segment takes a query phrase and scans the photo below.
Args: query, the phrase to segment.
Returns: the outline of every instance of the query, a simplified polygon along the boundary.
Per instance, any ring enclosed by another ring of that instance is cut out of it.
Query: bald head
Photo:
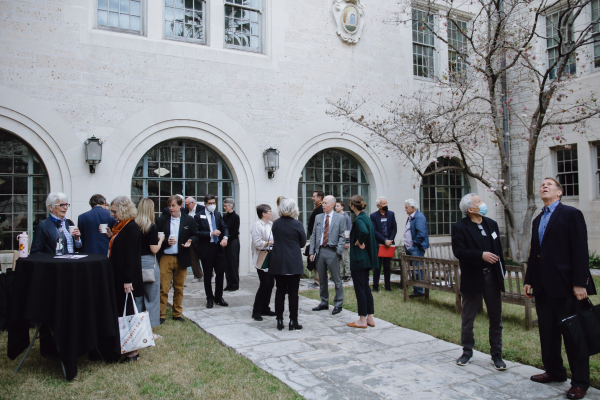
[[[194,210],[194,207],[195,209],[197,203],[195,199],[191,197],[187,197],[185,200],[185,207],[190,211]]]
[[[322,203],[323,211],[328,214],[332,212],[336,202],[336,198],[330,195],[326,195],[328,196],[325,196]]]

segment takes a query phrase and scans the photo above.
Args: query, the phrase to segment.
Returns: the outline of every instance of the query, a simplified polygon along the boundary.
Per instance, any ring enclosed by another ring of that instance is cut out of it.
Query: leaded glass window
[[[141,33],[142,27],[141,14],[142,16],[142,3],[138,0],[98,0],[97,17],[97,25],[98,27],[122,30],[137,33]]]
[[[412,9],[412,30],[413,52],[413,75],[430,78],[434,77],[434,63],[435,37],[430,28],[434,26],[434,15],[418,9]]]
[[[27,232],[31,242],[34,230],[38,223],[47,217],[47,210],[45,206],[46,197],[50,191],[48,177],[45,167],[41,159],[32,148],[16,136],[4,131],[0,130],[0,250],[18,250],[18,243],[15,237],[23,232]]]
[[[188,40],[204,44],[206,35],[205,36],[206,3],[202,0],[165,0],[165,37],[172,39],[181,39]]]
[[[465,34],[467,30],[467,22],[456,20],[448,22],[448,38],[449,46],[448,50],[449,70],[457,76],[461,78],[466,77],[467,66],[464,56],[468,49],[468,42]]]
[[[298,188],[298,203],[300,212],[299,219],[306,227],[311,214],[314,208],[312,197],[314,191],[322,190],[325,194],[334,196],[336,200],[345,202],[345,210],[354,221],[355,215],[349,210],[348,201],[353,195],[360,194],[369,204],[369,184],[365,171],[354,157],[340,150],[334,149],[327,149],[318,153],[308,161],[300,176]]]
[[[548,66],[552,68],[550,72],[550,79],[556,79],[556,66],[552,67],[559,57],[559,44],[560,40],[559,35],[559,22],[561,18],[561,10],[546,17],[547,55],[548,53]],[[574,53],[569,57],[569,62],[565,68],[564,74],[576,75],[576,57]],[[567,42],[567,32],[562,31],[561,34],[563,43]],[[567,18],[567,15],[563,15],[562,18]]]
[[[259,52],[261,49],[261,21],[262,17],[261,6],[261,0],[224,0],[225,27],[225,45],[229,47]]]
[[[556,150],[557,166],[557,174],[558,180],[564,188],[563,196],[579,196],[578,167],[578,154],[576,145],[572,145],[570,149],[565,148],[565,149]]]
[[[222,209],[222,199],[229,197],[234,197],[234,184],[232,176],[227,166],[217,154],[206,146],[198,142],[190,140],[171,140],[160,144],[154,147],[144,155],[136,167],[132,181],[131,198],[137,204],[141,198],[149,198],[154,201],[156,214],[160,216],[162,211],[167,205],[167,200],[171,195],[180,194],[186,197],[191,196],[201,203],[205,194],[212,194],[217,196],[218,210]]]
[[[428,230],[430,235],[451,235],[451,225],[463,218],[459,205],[462,197],[470,192],[470,186],[467,177],[459,171],[453,170],[447,170],[423,178],[421,186],[421,212],[425,215],[428,225]],[[439,158],[437,165],[433,163],[427,168],[426,172],[430,172],[438,168],[449,166],[458,165],[454,160],[446,158]]]

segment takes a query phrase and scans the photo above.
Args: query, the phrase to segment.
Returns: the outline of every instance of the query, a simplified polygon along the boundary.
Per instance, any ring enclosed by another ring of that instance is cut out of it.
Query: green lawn
[[[375,306],[375,316],[399,326],[419,331],[449,342],[460,344],[461,317],[454,312],[455,295],[437,291],[430,291],[430,299],[421,298],[411,299],[407,302],[403,302],[401,286],[393,284],[393,292],[384,292],[381,284],[379,293],[373,293]],[[538,328],[535,324],[533,330],[527,331],[524,325],[524,307],[503,303],[503,354],[505,359],[513,361],[543,369],[541,358]],[[487,313],[477,315],[474,325],[475,343],[475,349],[488,354],[490,350],[488,339],[488,322]],[[592,357],[590,362],[591,380],[592,386],[600,389],[600,354]],[[357,311],[355,294],[353,287],[346,287],[344,291],[344,308],[353,311]],[[319,292],[315,290],[301,292],[303,296],[314,299],[319,299]],[[589,297],[594,304],[600,304],[600,295]],[[600,277],[594,277],[596,287],[600,290]],[[334,290],[330,289],[330,302],[334,297]],[[564,365],[568,368],[566,356],[563,351]],[[533,320],[537,319],[537,314],[533,310]]]
[[[235,353],[189,321],[183,323],[171,321],[171,309],[168,309],[167,323],[154,330],[164,338],[157,340],[157,347],[142,350],[140,362],[123,364],[108,364],[88,361],[86,355],[78,360],[78,374],[72,382],[65,381],[58,359],[40,357],[38,340],[17,375],[12,375],[20,359],[11,362],[3,351],[3,361],[0,365],[0,399],[184,399],[303,399],[299,395],[276,378],[256,366],[249,360]],[[0,348],[6,349],[8,333],[0,331]]]

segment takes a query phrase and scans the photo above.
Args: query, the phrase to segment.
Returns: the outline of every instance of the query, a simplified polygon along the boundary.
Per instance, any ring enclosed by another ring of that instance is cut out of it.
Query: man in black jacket
[[[221,306],[228,306],[228,304],[223,298],[223,287],[224,273],[226,262],[223,249],[227,246],[228,238],[228,230],[221,215],[216,209],[216,197],[211,194],[207,194],[204,198],[205,209],[203,213],[196,214],[194,218],[197,227],[198,235],[197,253],[201,260],[205,278],[204,283],[205,291],[207,299],[207,308],[212,308],[214,303]],[[213,269],[215,272],[215,291],[213,296],[211,280]]]
[[[483,300],[485,300],[489,318],[489,335],[492,363],[497,370],[506,370],[506,365],[502,359],[502,305],[501,292],[505,292],[504,281],[504,267],[503,252],[499,234],[498,224],[494,220],[484,217],[487,212],[487,206],[477,194],[468,194],[461,199],[460,206],[462,212],[467,216],[453,225],[451,232],[453,253],[460,263],[461,275],[460,289],[462,297],[462,315],[461,342],[463,346],[463,354],[457,361],[458,366],[466,366],[472,357],[474,344],[473,323]]]
[[[532,224],[531,246],[524,288],[525,295],[530,298],[534,296],[538,318],[542,358],[546,373],[532,376],[531,380],[539,383],[566,382],[567,374],[561,355],[561,332],[559,326],[561,320],[576,314],[578,300],[585,308],[587,296],[596,294],[595,286],[589,270],[589,260],[586,223],[581,211],[573,207],[563,205],[560,200],[564,192],[561,184],[553,178],[545,178],[540,187],[540,195],[544,205],[542,213],[535,218]],[[582,399],[590,385],[589,366],[589,357],[576,359],[570,343],[565,340],[565,348],[572,376],[571,388],[567,393],[568,399]]]
[[[320,190],[313,191],[312,200],[315,206],[310,216],[307,228],[307,232],[306,236],[309,241],[313,232],[314,225],[316,216],[323,213],[322,203],[324,196],[325,198],[324,192]],[[307,256],[307,269],[314,272],[314,282],[308,286],[311,288],[319,288],[319,275],[316,270],[316,264],[314,261],[310,261],[310,244],[308,244],[305,249],[305,256]],[[327,285],[327,281],[323,284]]]
[[[161,282],[160,313],[160,320],[161,324],[165,322],[168,295],[172,280],[174,293],[173,300],[173,320],[183,321],[182,312],[183,289],[187,273],[187,268],[191,266],[191,254],[190,250],[192,243],[197,241],[196,225],[193,218],[181,212],[183,201],[182,196],[174,195],[167,200],[170,215],[159,217],[156,223],[157,228],[159,232],[164,232],[165,238],[158,253]]]

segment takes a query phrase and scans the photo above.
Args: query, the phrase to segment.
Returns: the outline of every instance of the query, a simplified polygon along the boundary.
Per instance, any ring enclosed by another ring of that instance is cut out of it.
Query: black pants
[[[370,314],[374,314],[374,305],[372,293],[369,284],[369,275],[370,269],[359,269],[361,270],[351,271],[352,281],[353,279],[355,293],[357,300],[358,312],[359,316],[366,316]]]
[[[474,321],[482,303],[482,298],[485,301],[489,318],[489,339],[491,356],[502,356],[502,333],[503,329],[502,320],[502,306],[501,291],[493,272],[491,272],[485,275],[485,285],[483,293],[476,294],[462,293],[462,315],[461,338],[464,354],[472,357],[473,353],[473,348],[475,343],[473,329]]]
[[[269,306],[273,287],[274,287],[274,275],[271,274],[262,270],[257,269],[257,273],[259,278],[260,284],[255,297],[255,301],[253,307],[253,315],[267,312],[271,311]]]
[[[225,271],[225,275],[227,282],[227,287],[232,288],[239,289],[239,260],[240,246],[239,239],[235,238],[236,239],[231,239],[225,249],[225,255],[227,262],[227,267]]]
[[[378,268],[373,270],[373,289],[379,289],[379,282],[381,270],[381,267],[383,264],[385,290],[391,290],[391,272],[390,268],[391,262],[391,258],[386,258],[378,257]]]
[[[550,297],[543,290],[535,294],[535,302],[538,319],[541,347],[542,359],[546,372],[554,378],[560,380],[567,379],[567,374],[561,354],[561,332],[558,324],[563,319],[576,313],[576,308],[577,300],[575,296],[567,297]],[[571,385],[575,386],[587,391],[590,384],[589,361],[589,356],[578,360],[572,357],[573,352],[570,346],[565,341],[565,348],[570,368],[572,374]]]
[[[221,300],[223,296],[223,289],[224,273],[226,262],[222,249],[219,245],[210,243],[208,249],[205,255],[201,260],[204,277],[204,286],[207,300],[215,299],[217,300]],[[215,276],[215,287],[214,296],[213,293],[211,279],[214,270]]]
[[[283,319],[285,300],[285,295],[288,294],[290,320],[298,320],[298,309],[299,299],[298,292],[301,275],[297,274],[295,275],[274,275],[277,288],[275,298],[275,310],[278,319]]]

